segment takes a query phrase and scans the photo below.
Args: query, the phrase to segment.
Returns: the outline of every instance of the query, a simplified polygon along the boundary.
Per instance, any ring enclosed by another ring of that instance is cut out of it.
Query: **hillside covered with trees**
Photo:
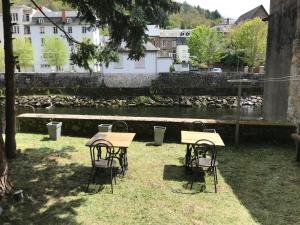
[[[199,25],[204,25],[211,26],[219,22],[221,18],[221,17],[220,13],[216,10],[215,11],[211,11],[204,9],[199,6],[193,6],[189,5],[186,1],[181,5],[180,12],[173,14],[168,17],[168,21],[167,28],[180,28],[184,29],[185,28],[190,29],[195,28]]]
[[[190,29],[195,28],[199,25],[204,25],[211,26],[219,22],[221,18],[220,14],[217,10],[211,11],[204,9],[199,6],[192,6],[185,2],[181,4],[180,11],[174,14],[168,15],[164,12],[160,12],[160,16],[159,20],[160,22],[160,26],[164,28],[180,28],[185,29],[183,28]],[[35,0],[40,6],[44,6],[53,10],[57,10],[58,11],[62,9],[66,9],[67,10],[71,9],[69,6],[65,5],[59,0]],[[28,0],[14,0],[14,5],[23,5],[32,6],[32,3]],[[0,0],[0,7],[2,11],[2,3]]]
[[[44,6],[53,10],[58,10],[58,11],[62,9],[62,8],[67,9],[71,9],[71,8],[65,5],[63,5],[62,1],[58,0],[35,0],[35,2],[41,6]],[[28,0],[15,0],[13,1],[15,5],[25,5],[33,7],[33,4]],[[2,1],[0,1],[0,6],[2,12]]]

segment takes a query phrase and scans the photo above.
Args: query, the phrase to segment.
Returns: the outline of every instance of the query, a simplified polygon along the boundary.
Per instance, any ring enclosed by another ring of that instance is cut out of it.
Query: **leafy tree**
[[[43,52],[43,57],[47,63],[51,66],[55,66],[58,71],[58,68],[67,64],[69,57],[69,51],[68,47],[65,42],[61,37],[57,36],[47,36],[49,37],[45,37],[44,41]]]
[[[149,37],[145,33],[147,25],[159,22],[161,10],[167,13],[173,12],[178,10],[178,4],[170,0],[130,1],[113,1],[101,0],[97,1],[91,0],[84,1],[70,0],[62,0],[62,2],[69,5],[73,8],[79,11],[82,19],[98,27],[108,26],[110,40],[104,48],[91,44],[88,45],[81,43],[78,47],[76,52],[72,53],[72,59],[79,65],[89,65],[85,62],[85,57],[89,55],[96,58],[99,63],[106,63],[117,60],[116,55],[118,54],[110,54],[118,51],[123,40],[129,50],[129,58],[135,60],[139,60],[140,57],[144,56],[145,50],[144,43],[148,41]],[[84,52],[87,54],[77,54]]]
[[[3,70],[5,65],[4,62],[4,51],[3,46],[0,45],[0,71],[2,71]]]
[[[17,38],[13,40],[13,47],[14,56],[18,57],[17,58],[18,65],[26,71],[26,69],[34,64],[34,53],[32,45],[30,39],[26,38]]]
[[[217,31],[213,30],[208,27],[204,25],[201,25],[194,29],[192,33],[190,38],[188,40],[188,44],[191,57],[192,63],[199,66],[200,65],[204,63],[208,65],[206,66],[211,66],[212,64],[220,61],[224,47],[224,35],[221,33]]]
[[[261,65],[265,60],[267,40],[267,23],[263,22],[260,18],[255,18],[244,23],[235,28],[231,34],[232,45],[233,44],[237,51],[244,52],[244,60],[247,65],[251,67],[255,67]]]
[[[126,47],[130,49],[129,57],[134,59],[138,59],[143,55],[145,50],[143,47],[144,42],[148,40],[148,36],[145,33],[146,25],[157,21],[157,15],[161,9],[168,13],[178,11],[178,4],[170,0],[164,0],[132,1],[84,0],[86,1],[70,0],[61,0],[79,12],[80,17],[95,26],[102,27],[107,24],[111,38],[109,45],[104,49],[99,49],[98,46],[84,43],[80,44],[80,50],[88,49],[84,55],[74,54],[75,61],[85,66],[87,65],[85,56],[89,55],[94,57],[95,55],[98,62],[102,62],[110,59],[112,53],[120,46],[122,41],[128,43]],[[11,32],[12,28],[10,10],[12,2],[9,0],[2,0],[2,9],[4,37],[5,65],[5,86],[6,90],[5,94],[6,99],[5,110],[6,119],[5,142],[5,149],[3,149],[3,139],[1,134],[0,141],[0,195],[8,192],[11,188],[8,178],[6,158],[16,158],[16,142],[15,138],[16,128],[15,103],[15,88],[14,77],[15,59],[13,55],[12,34]],[[64,32],[69,41],[79,42]],[[39,5],[33,0],[29,1],[38,9],[40,9]],[[61,27],[57,26],[61,31]],[[46,18],[50,21],[52,19]]]

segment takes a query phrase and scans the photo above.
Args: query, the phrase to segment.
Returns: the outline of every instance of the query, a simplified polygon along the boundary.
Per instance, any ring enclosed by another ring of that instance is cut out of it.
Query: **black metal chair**
[[[203,132],[216,133],[216,131],[217,130],[213,129],[206,128],[205,122],[204,124],[203,122],[199,120],[200,121],[195,121],[192,123],[191,123],[190,127],[190,131],[196,131]]]
[[[195,121],[190,124],[190,131],[196,131],[203,132],[204,128],[205,130],[206,128],[205,124],[201,121],[199,120],[200,121]]]
[[[88,192],[89,186],[92,181],[95,182],[96,174],[100,172],[100,169],[107,170],[110,172],[110,173],[111,190],[113,194],[113,177],[116,185],[116,177],[117,173],[116,172],[118,168],[116,159],[120,160],[119,156],[120,150],[116,151],[112,144],[108,141],[104,139],[98,139],[93,142],[90,148],[90,153],[92,168],[90,173],[87,189]],[[105,156],[103,159],[102,156],[103,150],[105,150]]]
[[[112,125],[112,132],[128,132],[128,126],[126,122],[124,121],[115,121],[117,122],[113,122]]]
[[[217,167],[218,163],[217,158],[217,153],[215,144],[211,141],[202,139],[203,140],[199,140],[194,144],[192,146],[192,152],[193,150],[191,161],[191,166],[197,169],[202,168],[204,173],[206,172],[209,175],[213,175],[214,179],[215,193],[217,193],[217,186],[218,182],[217,173]],[[194,180],[198,179],[197,178],[197,173],[195,173],[195,175],[194,179],[191,184],[191,188],[192,188]]]
[[[117,121],[112,123],[112,132],[118,132],[125,133],[129,131],[128,126],[126,122],[124,121]],[[125,170],[129,169],[128,168],[127,160],[127,149],[121,148],[119,148],[120,152],[120,154],[119,156],[121,160],[123,165],[122,170],[123,177],[125,174]]]

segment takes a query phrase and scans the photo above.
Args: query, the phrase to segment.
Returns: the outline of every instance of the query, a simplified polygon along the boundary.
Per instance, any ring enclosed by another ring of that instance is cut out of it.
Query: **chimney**
[[[64,23],[66,23],[66,13],[65,9],[63,9],[61,15],[63,24]]]

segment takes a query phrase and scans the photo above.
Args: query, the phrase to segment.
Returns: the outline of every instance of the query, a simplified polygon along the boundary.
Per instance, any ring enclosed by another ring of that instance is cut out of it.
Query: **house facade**
[[[159,53],[161,57],[172,57],[173,61],[188,62],[189,58],[188,48],[187,43],[187,38],[190,37],[192,30],[184,29],[175,29],[169,30],[159,29],[159,26],[154,26],[152,25],[148,26],[148,30],[146,33],[149,35],[151,43],[156,47],[160,49]]]
[[[63,38],[70,54],[73,47],[73,43],[69,43],[65,37],[65,35],[44,17],[44,15],[37,10],[23,5],[19,6],[11,6],[12,23],[16,23],[12,28],[13,38],[21,37],[25,37],[30,39],[34,50],[34,65],[31,72],[47,73],[56,71],[55,67],[49,65],[43,56],[43,48],[45,37],[57,36]],[[43,12],[77,41],[81,41],[86,38],[90,39],[93,44],[98,45],[100,42],[99,30],[96,28],[90,29],[90,24],[86,23],[76,16],[79,14],[75,11],[53,11],[47,8],[42,7]],[[67,64],[59,68],[59,72],[87,72],[82,68],[77,67],[69,60]],[[3,43],[3,27],[2,16],[0,19],[0,43]],[[90,66],[95,72],[100,71],[100,66],[96,64]]]
[[[120,53],[118,62],[111,62],[107,67],[103,65],[102,71],[104,82],[106,86],[111,87],[135,87],[137,88],[142,87],[146,87],[150,85],[152,80],[156,79],[160,73],[168,73],[173,62],[171,57],[163,57],[159,55],[159,49],[154,46],[150,41],[145,44],[145,56],[138,61],[132,60],[128,58],[128,49],[123,49]]]
[[[12,34],[14,38],[19,37],[25,37],[30,38],[31,36],[30,24],[33,16],[36,11],[36,10],[27,6],[23,5],[17,6],[17,5],[11,7],[11,13],[12,23],[15,23],[12,28]],[[3,19],[1,14],[0,17],[0,43],[3,43],[4,38],[3,37],[4,32],[3,29]]]
[[[119,74],[125,75],[128,74],[134,74],[155,75],[161,73],[169,72],[169,69],[172,64],[172,61],[170,57],[162,57],[158,55],[159,49],[155,47],[152,43],[148,42],[144,45],[146,49],[145,56],[138,61],[132,60],[128,58],[128,50],[124,49],[120,52],[119,57],[119,62],[112,62],[107,66],[103,66],[102,72],[104,75]]]
[[[32,36],[31,34],[32,43],[35,53],[34,71],[43,72],[52,72],[57,71],[55,67],[49,65],[43,56],[43,50],[44,42],[46,37],[51,37],[55,36],[63,38],[66,46],[68,46],[69,52],[70,54],[73,47],[74,49],[74,43],[68,41],[62,31],[61,31],[45,18],[40,12],[36,12],[33,16],[31,26]],[[99,45],[100,41],[99,30],[95,28],[89,29],[90,25],[81,20],[77,16],[77,11],[67,11],[55,12],[48,9],[43,9],[47,16],[53,20],[57,24],[62,28],[72,37],[76,40],[80,42],[86,39],[90,39],[93,44]],[[69,60],[67,64],[59,68],[59,72],[87,72],[83,69],[75,65]],[[100,65],[95,64],[90,66],[93,68],[94,72],[100,71]]]

